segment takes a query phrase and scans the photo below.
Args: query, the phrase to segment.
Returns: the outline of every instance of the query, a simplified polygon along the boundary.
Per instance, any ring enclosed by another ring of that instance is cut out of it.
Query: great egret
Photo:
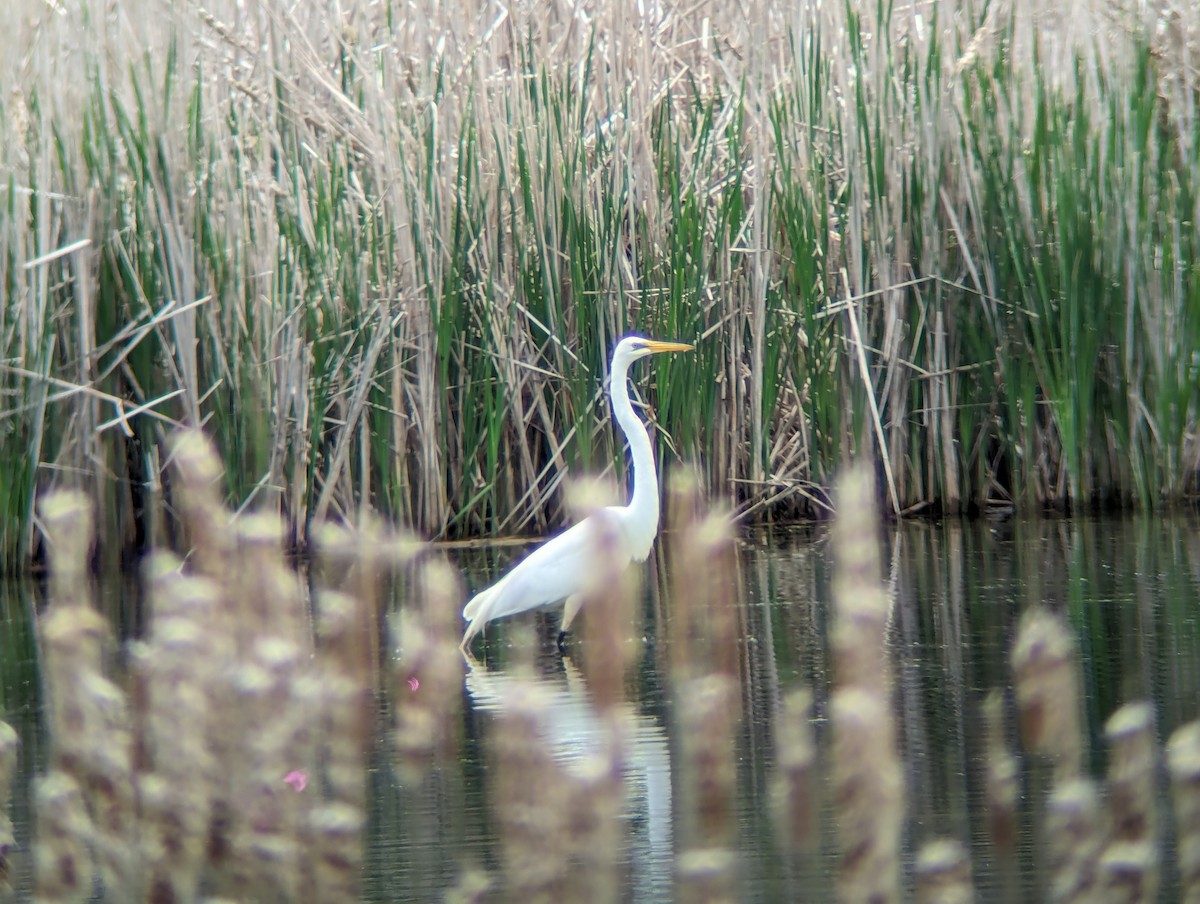
[[[565,602],[559,642],[567,632],[582,602],[594,533],[593,515],[545,542],[496,583],[472,597],[462,612],[467,624],[461,644],[463,651],[488,621]],[[604,508],[604,516],[612,519],[618,545],[617,554],[624,568],[632,561],[644,561],[648,556],[659,525],[659,490],[651,443],[643,422],[635,414],[628,396],[628,368],[634,361],[653,354],[693,350],[693,345],[627,336],[615,346],[610,368],[610,394],[614,415],[630,446],[633,469],[633,490],[629,505]]]

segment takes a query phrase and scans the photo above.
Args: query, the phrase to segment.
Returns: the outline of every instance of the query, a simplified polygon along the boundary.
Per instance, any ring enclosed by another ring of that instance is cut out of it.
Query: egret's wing
[[[587,519],[553,538],[536,549],[495,585],[478,596],[488,596],[476,606],[477,597],[468,604],[463,616],[471,619],[479,617],[486,621],[551,605],[560,601],[584,588],[587,570],[591,565],[594,528]]]

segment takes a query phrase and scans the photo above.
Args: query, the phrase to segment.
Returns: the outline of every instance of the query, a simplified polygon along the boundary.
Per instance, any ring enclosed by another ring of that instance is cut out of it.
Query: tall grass
[[[295,543],[314,521],[380,511],[439,537],[538,532],[563,518],[562,477],[572,469],[624,470],[601,390],[610,347],[633,330],[698,341],[697,354],[652,365],[636,381],[656,410],[660,456],[698,460],[708,486],[751,519],[783,519],[825,512],[831,476],[851,453],[875,458],[889,508],[899,512],[1171,503],[1197,490],[1200,325],[1196,215],[1200,188],[1194,66],[1199,14],[1185,4],[1077,5],[1072,15],[994,4],[757,4],[745,10],[474,4],[450,7],[369,2],[52,4],[19,0],[0,10],[0,466],[0,544],[8,564],[33,556],[32,499],[51,484],[85,488],[101,505],[105,555],[140,547],[171,526],[164,436],[171,423],[204,424],[229,464],[224,491],[236,505],[284,512]]]

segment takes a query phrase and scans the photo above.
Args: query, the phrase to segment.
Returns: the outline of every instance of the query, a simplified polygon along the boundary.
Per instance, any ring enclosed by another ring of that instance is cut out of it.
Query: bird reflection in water
[[[554,892],[560,881],[574,886],[583,881],[616,882],[614,890],[622,900],[667,900],[671,895],[673,854],[671,761],[665,729],[654,719],[625,704],[598,708],[583,675],[569,657],[543,661],[539,670],[526,666],[492,670],[467,655],[466,686],[475,714],[488,716],[480,730],[496,769],[487,772],[489,798],[500,825],[508,892]],[[572,859],[588,861],[603,876],[586,879]],[[609,839],[612,858],[605,849],[604,833],[615,827],[620,835]],[[607,807],[613,808],[611,826],[604,825]],[[541,831],[530,831],[530,822],[541,822]]]

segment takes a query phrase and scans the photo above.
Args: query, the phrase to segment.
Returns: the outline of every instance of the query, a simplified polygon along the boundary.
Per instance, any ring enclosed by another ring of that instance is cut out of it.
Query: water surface
[[[982,789],[983,727],[979,705],[992,688],[1010,689],[1009,653],[1019,615],[1039,602],[1065,614],[1078,642],[1092,775],[1104,776],[1103,722],[1121,703],[1148,698],[1155,705],[1160,743],[1182,723],[1200,717],[1200,524],[1192,515],[1124,520],[1090,519],[929,524],[907,523],[886,533],[884,564],[892,602],[887,638],[895,677],[895,709],[907,783],[906,869],[923,841],[946,834],[968,845],[979,901],[1043,899],[1038,821],[1048,775],[1036,761],[1022,761],[1024,790],[1018,854],[1012,861],[996,857],[987,838]],[[544,741],[559,763],[586,769],[590,753],[606,741],[605,728],[577,663],[554,650],[555,618],[538,616],[540,642],[532,676],[512,668],[511,630],[503,624],[488,629],[482,659],[466,674],[454,756],[439,763],[421,783],[408,786],[392,772],[383,718],[369,777],[371,806],[364,892],[371,901],[435,901],[470,868],[497,870],[500,862],[491,743],[498,713],[533,682],[542,696]],[[736,820],[737,898],[742,901],[833,900],[836,851],[828,786],[822,784],[818,844],[806,855],[787,855],[770,814],[775,717],[781,695],[799,684],[811,688],[823,771],[829,741],[826,716],[832,678],[829,650],[831,556],[823,527],[746,536],[737,545],[737,657],[742,716],[736,734],[737,773]],[[620,872],[624,901],[670,901],[684,805],[678,766],[682,741],[659,632],[672,610],[668,564],[660,550],[646,570],[642,653],[626,688],[627,729],[621,742],[628,794],[623,806],[624,859]],[[32,585],[7,585],[0,601],[0,712],[26,739],[14,808],[19,840],[29,841],[27,777],[43,755],[37,716],[37,667],[28,619],[36,594]],[[447,552],[473,589],[488,583],[522,553],[517,546]],[[1173,874],[1166,869],[1162,901],[1172,900]],[[1171,814],[1164,798],[1160,813],[1166,831]]]

